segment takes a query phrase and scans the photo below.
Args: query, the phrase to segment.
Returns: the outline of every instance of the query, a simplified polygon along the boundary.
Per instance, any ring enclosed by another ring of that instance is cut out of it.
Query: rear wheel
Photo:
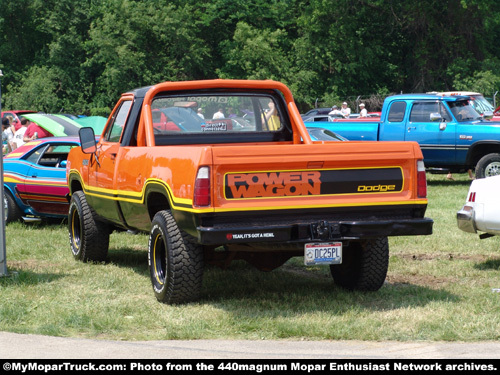
[[[356,242],[352,242],[344,250],[342,264],[330,266],[332,276],[336,284],[350,290],[375,291],[381,288],[386,278],[389,262],[389,248],[387,236],[378,238]]]
[[[82,191],[77,191],[72,196],[69,209],[68,218],[68,223],[69,237],[72,253],[75,259],[83,261],[105,261],[108,253],[110,232],[107,224],[97,220],[97,216],[93,209],[88,204],[85,196]]]
[[[478,162],[475,169],[477,178],[484,178],[494,176],[500,174],[500,154],[496,153],[491,153],[493,154],[488,154],[482,157]]]
[[[153,218],[149,241],[148,260],[149,264],[151,281],[156,298],[161,302],[171,304],[184,303],[198,300],[201,289],[204,264],[202,246],[195,243],[193,238],[179,228],[170,211],[160,211]]]

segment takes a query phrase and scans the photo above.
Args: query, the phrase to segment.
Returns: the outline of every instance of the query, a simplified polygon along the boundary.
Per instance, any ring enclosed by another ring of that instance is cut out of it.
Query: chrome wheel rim
[[[8,220],[8,204],[7,199],[4,195],[4,219],[6,223]]]
[[[488,164],[486,168],[485,169],[485,176],[488,177],[495,176],[500,174],[500,162],[493,162],[489,164]]]

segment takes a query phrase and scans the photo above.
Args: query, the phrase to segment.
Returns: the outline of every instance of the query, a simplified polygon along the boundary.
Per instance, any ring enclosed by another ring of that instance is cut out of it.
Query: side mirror
[[[485,113],[484,111],[483,118],[489,120],[491,120],[492,119],[494,115],[492,111],[486,111]]]
[[[441,122],[439,126],[439,130],[442,131],[444,131],[445,130],[447,126],[446,122]]]
[[[97,145],[93,128],[89,127],[84,127],[79,130],[79,136],[83,153],[90,154],[94,154],[97,150]]]

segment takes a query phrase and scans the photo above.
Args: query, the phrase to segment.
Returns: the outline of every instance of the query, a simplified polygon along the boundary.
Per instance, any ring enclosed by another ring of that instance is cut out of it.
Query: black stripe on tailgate
[[[353,194],[388,193],[401,192],[403,187],[403,175],[401,167],[387,167],[383,168],[368,168],[321,170],[267,171],[246,173],[226,173],[225,178],[225,199],[233,199],[264,198],[274,197],[307,196]]]

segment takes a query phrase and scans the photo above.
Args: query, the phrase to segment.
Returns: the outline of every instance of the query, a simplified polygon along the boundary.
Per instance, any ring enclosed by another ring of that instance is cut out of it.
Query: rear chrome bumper
[[[459,229],[466,232],[473,233],[477,233],[477,232],[474,220],[475,218],[475,212],[473,207],[468,205],[464,205],[461,210],[457,212],[457,224]]]

